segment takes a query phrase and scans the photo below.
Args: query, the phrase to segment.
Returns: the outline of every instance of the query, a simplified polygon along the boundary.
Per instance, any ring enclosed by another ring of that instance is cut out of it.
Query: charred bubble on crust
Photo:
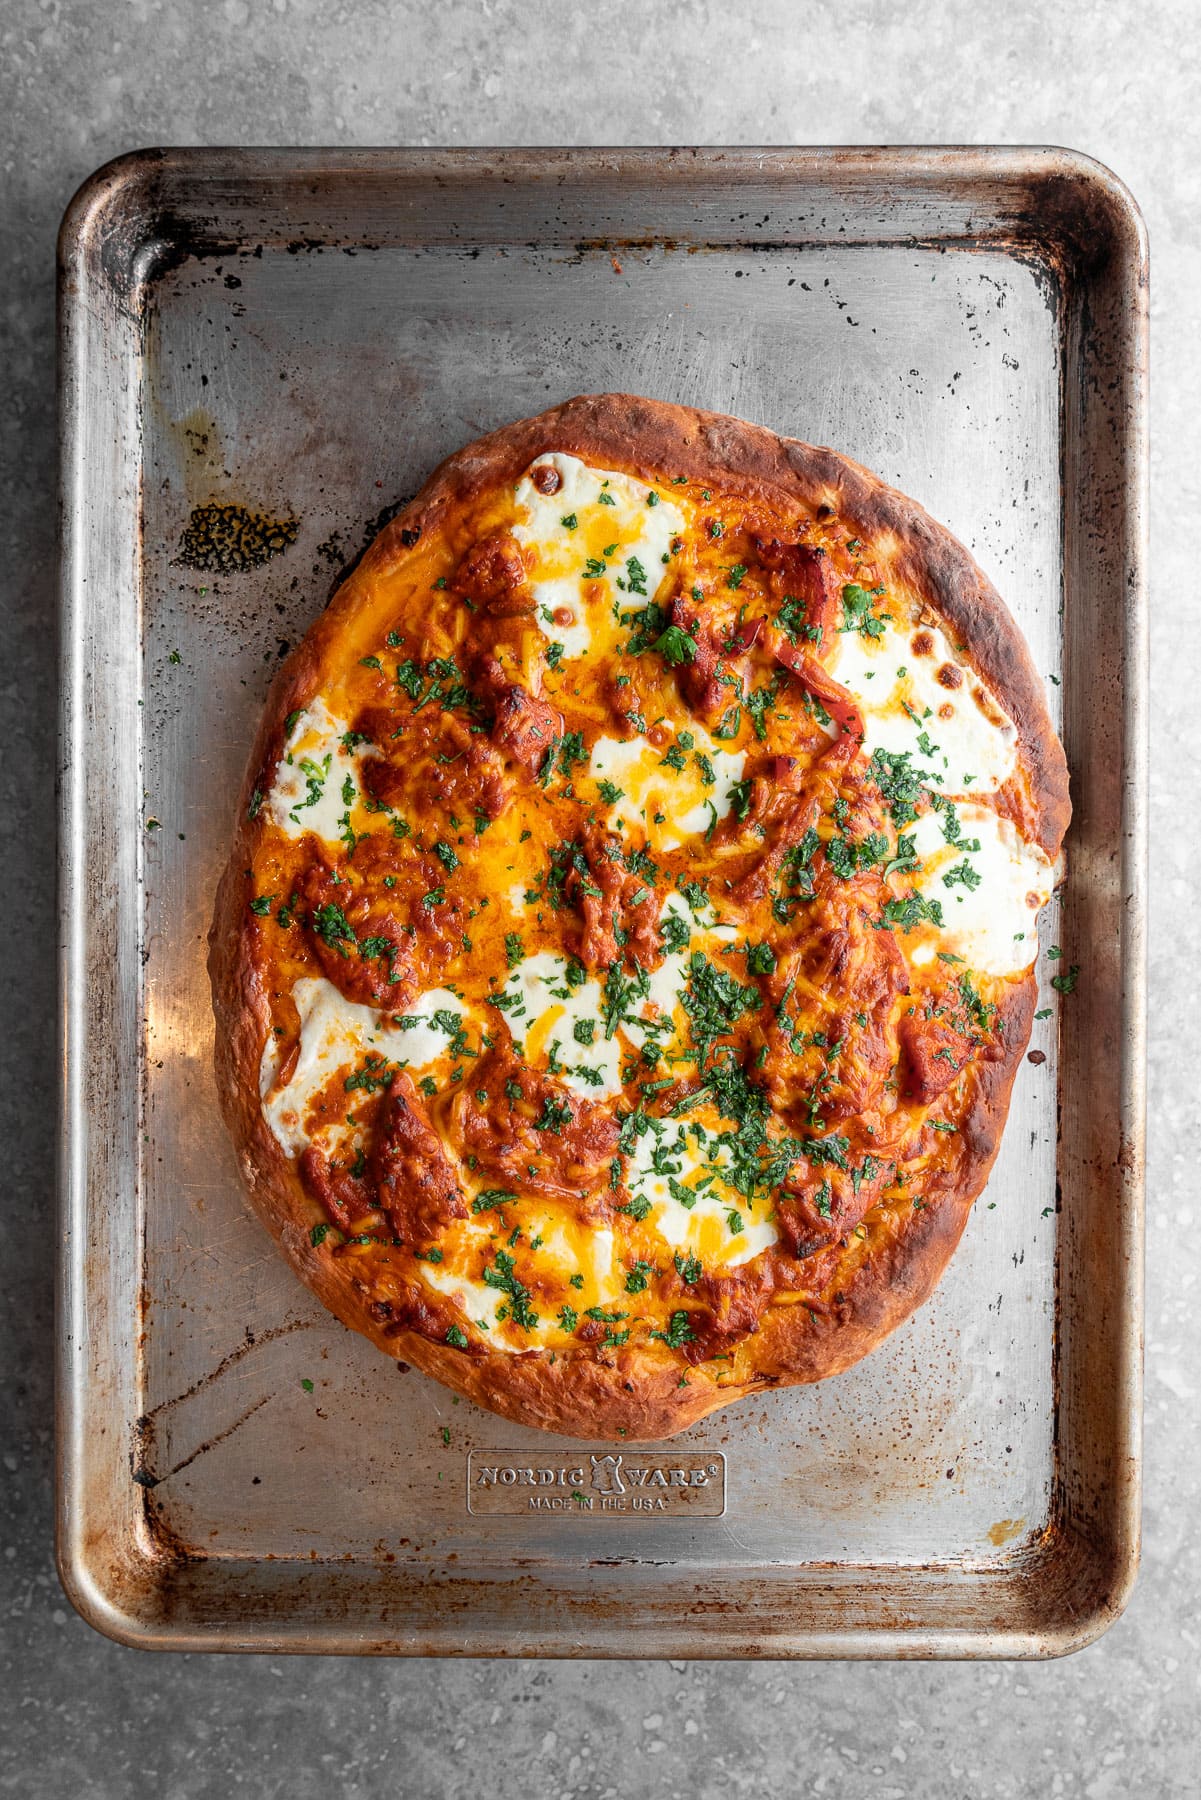
[[[256,512],[236,503],[209,503],[192,509],[181,536],[178,551],[178,562],[199,572],[226,573],[242,572],[263,565],[273,557],[282,554],[297,540],[300,520],[289,516],[276,517]]]

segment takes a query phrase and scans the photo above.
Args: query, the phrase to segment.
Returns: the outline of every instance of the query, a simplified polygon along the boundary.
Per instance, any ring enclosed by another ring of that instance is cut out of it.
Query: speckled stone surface
[[[1201,138],[1195,0],[977,4],[972,0],[834,0],[582,6],[451,0],[429,11],[408,0],[205,0],[9,0],[0,11],[0,317],[5,425],[0,437],[3,621],[0,813],[4,835],[3,996],[4,1350],[0,1413],[0,1792],[87,1800],[128,1796],[486,1796],[571,1797],[835,1794],[884,1800],[1037,1795],[1195,1795],[1201,1783],[1198,1719],[1198,1369],[1194,1309],[1201,1251],[1194,1233],[1197,1081],[1182,1049],[1194,1033],[1201,931],[1191,909],[1201,863],[1194,796],[1201,743],[1198,582],[1192,570],[1201,402]],[[104,1642],[69,1610],[52,1557],[53,960],[55,600],[53,241],[60,213],[79,180],[114,153],[147,143],[694,143],[1045,142],[1071,145],[1112,165],[1143,204],[1153,245],[1153,676],[1151,1062],[1145,1547],[1141,1580],[1127,1615],[1093,1648],[1055,1665],[512,1664],[150,1657]]]

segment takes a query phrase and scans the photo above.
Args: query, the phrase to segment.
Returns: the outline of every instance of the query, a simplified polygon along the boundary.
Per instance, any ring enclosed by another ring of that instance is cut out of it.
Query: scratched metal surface
[[[152,1642],[286,1641],[298,1647],[495,1649],[494,1629],[468,1611],[447,1636],[412,1623],[420,1584],[536,1571],[544,1594],[584,1581],[583,1599],[604,1600],[605,1566],[682,1573],[702,1585],[821,1570],[839,1587],[844,1652],[856,1630],[886,1649],[889,1586],[910,1569],[939,1602],[893,1598],[913,1648],[949,1649],[932,1622],[962,1634],[987,1584],[1018,1577],[1062,1526],[1066,1493],[1055,1338],[1065,1326],[1056,1110],[1084,1076],[1078,1037],[1060,1065],[1057,999],[1039,962],[1050,1018],[1034,1028],[1045,1062],[1022,1065],[996,1171],[936,1297],[869,1360],[826,1384],[741,1402],[685,1434],[680,1450],[725,1453],[728,1491],[724,1516],[470,1514],[464,1501],[468,1452],[524,1452],[526,1461],[570,1462],[570,1447],[502,1422],[390,1363],[327,1316],[297,1283],[247,1210],[214,1101],[204,939],[244,761],[273,666],[312,620],[379,509],[414,491],[439,458],[486,430],[585,390],[624,389],[730,412],[847,452],[923,503],[970,547],[1016,613],[1059,720],[1074,494],[1062,495],[1071,296],[1029,247],[969,236],[972,212],[946,197],[940,235],[937,181],[908,197],[909,218],[894,192],[835,205],[828,170],[741,173],[742,188],[663,180],[650,226],[637,193],[616,209],[604,180],[570,194],[475,179],[469,158],[444,180],[371,199],[370,217],[312,202],[282,164],[254,207],[209,190],[201,230],[170,215],[167,256],[144,280],[141,314],[103,383],[136,447],[126,473],[141,497],[135,595],[103,679],[119,775],[105,791],[118,851],[113,888],[136,992],[123,983],[125,1062],[118,1065],[126,1139],[106,1171],[125,1234],[84,1275],[125,1318],[124,1377],[106,1388],[106,1428],[127,1437],[133,1477],[111,1476],[102,1502],[148,1570],[188,1567],[187,1595],[130,1636]],[[229,576],[194,573],[177,556],[191,507],[216,500],[300,521],[295,545],[260,568]],[[205,1613],[203,1580],[273,1571],[252,1604]],[[331,1564],[372,1572],[370,1616],[319,1592]],[[513,1648],[621,1650],[624,1640],[541,1624]],[[792,1616],[755,1632],[771,1652],[813,1650],[794,1598]],[[1052,1628],[1035,1603],[1009,1621],[1009,1653]],[[1101,750],[1086,730],[1068,745],[1075,761]],[[1136,1324],[1127,1304],[1111,1320],[1119,1340]],[[1059,942],[1057,906],[1044,919],[1044,942]],[[1081,1189],[1077,1225],[1100,1195]]]

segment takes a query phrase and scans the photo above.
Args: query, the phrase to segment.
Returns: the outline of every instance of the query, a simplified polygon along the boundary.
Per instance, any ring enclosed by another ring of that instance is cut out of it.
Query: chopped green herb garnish
[[[684,1344],[695,1340],[696,1334],[691,1327],[688,1310],[681,1309],[673,1312],[666,1332],[652,1331],[651,1336],[661,1340],[671,1349],[681,1348]]]

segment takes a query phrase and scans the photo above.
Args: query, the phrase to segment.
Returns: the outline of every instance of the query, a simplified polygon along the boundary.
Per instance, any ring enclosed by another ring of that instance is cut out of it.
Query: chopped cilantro
[[[832,1134],[821,1139],[811,1138],[804,1141],[803,1153],[811,1163],[820,1166],[832,1166],[844,1171],[848,1171],[848,1163],[849,1139],[843,1135]]]
[[[513,1192],[502,1189],[488,1189],[480,1192],[472,1201],[472,1211],[473,1215],[492,1210],[498,1210],[506,1204],[517,1201],[518,1196]]]
[[[973,1024],[983,1031],[991,1029],[995,1019],[997,1009],[994,1003],[984,1001],[975,987],[969,974],[965,973],[960,977],[958,986],[961,1002]]]
[[[758,988],[740,985],[729,972],[719,968],[697,950],[690,955],[686,988],[680,998],[689,1017],[699,1062],[703,1066],[714,1043],[732,1030],[743,1014],[757,1010],[761,1003]]]
[[[751,803],[752,782],[749,778],[731,784],[727,791],[726,797],[737,818],[742,822],[748,817]]]
[[[309,915],[310,926],[327,945],[338,950],[343,957],[349,957],[349,950],[344,946],[358,942],[356,936],[341,908],[333,903],[326,903]]]
[[[893,823],[900,829],[912,823],[916,818],[916,803],[923,791],[922,772],[913,768],[909,751],[899,753],[878,749],[873,752],[869,765],[869,773],[888,805]]]
[[[777,622],[794,646],[801,637],[813,642],[820,643],[822,635],[821,627],[806,623],[806,610],[804,602],[793,596],[786,595],[777,613]]]
[[[669,624],[649,648],[657,652],[671,665],[678,666],[695,662],[698,648],[697,639],[675,624]]]
[[[775,971],[777,964],[776,955],[770,945],[762,943],[757,945],[748,944],[746,948],[747,973],[753,975],[771,974]]]
[[[844,632],[856,632],[873,639],[883,637],[886,623],[891,617],[890,613],[878,614],[873,610],[874,599],[884,590],[876,589],[869,592],[857,583],[845,584],[842,590],[843,624],[840,629]]]
[[[492,1266],[485,1269],[483,1276],[485,1284],[506,1294],[509,1300],[509,1312],[515,1323],[527,1331],[536,1328],[539,1316],[530,1307],[530,1291],[516,1276],[514,1259],[505,1249],[498,1249]]]
[[[670,953],[678,953],[687,949],[691,941],[691,932],[687,922],[677,911],[671,910],[665,913],[659,928],[660,933],[665,949]]]
[[[572,1119],[572,1111],[569,1103],[547,1096],[544,1100],[540,1114],[534,1122],[535,1129],[560,1135],[565,1124],[569,1124]]]
[[[886,902],[883,909],[883,922],[890,927],[897,927],[907,934],[925,920],[940,928],[944,923],[941,902],[930,900],[916,893],[911,893],[903,899],[894,899]]]
[[[778,695],[780,677],[776,674],[767,685],[748,694],[745,700],[747,710],[751,717],[757,739],[764,741],[767,735],[766,716],[773,708]]]
[[[959,883],[970,892],[979,888],[982,882],[982,878],[966,859],[945,873],[942,878],[944,886],[950,888]]]
[[[631,977],[626,975],[620,964],[614,963],[607,972],[604,991],[604,1033],[606,1040],[611,1040],[619,1024],[633,1017],[633,1005],[636,1000],[645,999],[650,993],[649,977],[644,969],[635,961],[635,973]]]
[[[652,1331],[651,1336],[664,1342],[668,1348],[675,1349],[695,1340],[696,1334],[691,1327],[688,1310],[680,1309],[672,1313],[666,1332]]]

